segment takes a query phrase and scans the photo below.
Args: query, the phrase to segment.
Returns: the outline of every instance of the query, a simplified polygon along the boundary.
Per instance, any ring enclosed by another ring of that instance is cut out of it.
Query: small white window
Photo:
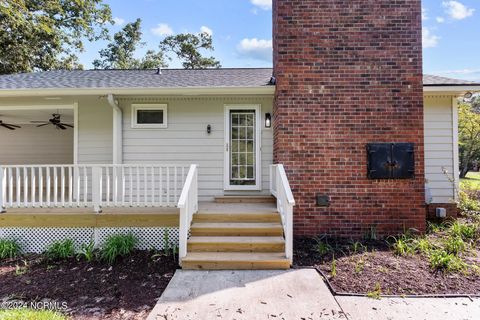
[[[167,128],[167,104],[137,104],[132,106],[132,128],[152,128],[150,129],[159,128]]]

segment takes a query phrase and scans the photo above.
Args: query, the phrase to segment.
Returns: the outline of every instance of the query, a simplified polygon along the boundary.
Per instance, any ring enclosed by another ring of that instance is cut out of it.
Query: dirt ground
[[[359,293],[366,294],[373,291],[380,286],[381,294],[402,295],[443,294],[461,294],[480,295],[480,274],[474,272],[464,273],[446,273],[432,270],[426,258],[420,255],[416,255],[405,257],[400,257],[393,254],[384,241],[364,242],[367,250],[352,251],[351,243],[339,241],[335,242],[334,251],[324,256],[315,251],[315,240],[310,238],[296,238],[294,245],[294,264],[301,266],[314,266],[321,270],[328,278],[335,291],[347,293]],[[334,257],[336,264],[336,275],[332,277],[332,263]]]
[[[153,256],[153,252],[137,251],[130,256],[120,259],[112,266],[102,262],[96,261],[90,263],[73,258],[62,262],[50,262],[38,255],[32,255],[18,259],[0,261],[0,301],[5,306],[22,303],[45,302],[57,306],[60,311],[74,319],[145,319],[168,284],[178,265],[172,256],[157,255]]]

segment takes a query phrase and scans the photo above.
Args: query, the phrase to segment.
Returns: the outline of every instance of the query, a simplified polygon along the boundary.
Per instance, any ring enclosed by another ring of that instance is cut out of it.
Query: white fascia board
[[[480,92],[480,85],[476,85],[454,86],[433,86],[428,85],[430,86],[424,86],[424,92],[427,93],[437,93],[454,94],[459,95],[463,94],[467,92]]]
[[[186,96],[219,95],[273,95],[275,91],[275,86],[265,86],[263,87],[206,87],[162,88],[103,88],[67,89],[16,89],[0,90],[0,97],[9,97],[60,96],[79,96],[102,95],[112,94],[117,96],[128,95],[163,95]]]

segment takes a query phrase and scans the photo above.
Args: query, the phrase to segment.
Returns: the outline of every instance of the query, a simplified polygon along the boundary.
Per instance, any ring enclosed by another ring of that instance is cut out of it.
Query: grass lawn
[[[480,189],[480,172],[469,172],[466,177],[467,178],[461,179],[461,188],[464,189],[465,184],[469,184],[471,188],[478,189]]]
[[[67,320],[67,318],[61,314],[50,311],[39,311],[28,309],[17,309],[15,310],[0,310],[0,320]]]

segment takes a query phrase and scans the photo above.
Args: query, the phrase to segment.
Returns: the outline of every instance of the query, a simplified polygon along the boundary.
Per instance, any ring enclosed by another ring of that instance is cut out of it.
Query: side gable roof
[[[176,69],[152,70],[99,70],[51,71],[32,73],[24,73],[0,76],[0,90],[25,89],[84,89],[113,88],[117,89],[150,88],[185,88],[208,87],[213,88],[264,87],[269,85],[272,72],[272,68],[246,68],[228,69],[219,69],[192,70]]]
[[[423,80],[424,86],[476,86],[476,85],[480,86],[480,83],[458,79],[449,78],[440,76],[432,75],[424,75]]]

